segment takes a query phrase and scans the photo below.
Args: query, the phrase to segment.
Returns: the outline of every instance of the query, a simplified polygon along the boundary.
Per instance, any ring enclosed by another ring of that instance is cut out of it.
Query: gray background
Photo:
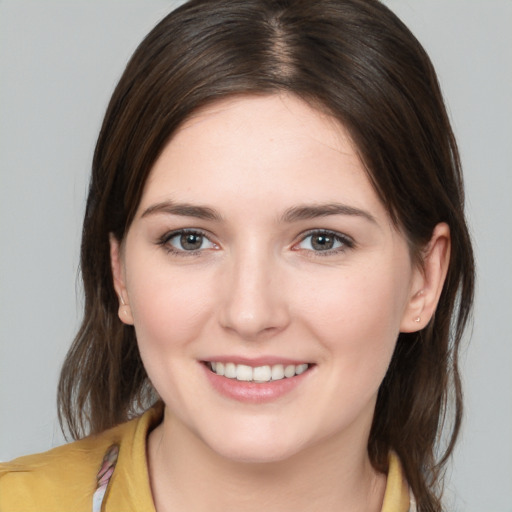
[[[141,39],[175,2],[153,0],[127,1],[52,1],[2,0],[0,8],[0,460],[47,449],[62,442],[56,419],[55,391],[60,365],[80,319],[81,298],[76,286],[80,230],[91,158],[98,130],[109,97],[126,61]],[[386,0],[387,4],[400,16],[425,46],[437,68],[461,149],[466,176],[469,219],[475,239],[479,276],[473,335],[463,358],[467,410],[462,438],[448,473],[447,496],[451,510],[498,512],[512,511],[512,275],[511,271],[512,237],[511,177],[512,145],[512,0]]]

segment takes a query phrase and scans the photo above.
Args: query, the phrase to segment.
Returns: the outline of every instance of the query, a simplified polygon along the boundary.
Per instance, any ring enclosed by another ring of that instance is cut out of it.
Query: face
[[[373,190],[348,135],[340,124],[291,95],[234,98],[213,105],[190,118],[167,144],[149,176],[136,216],[121,247],[113,240],[112,247],[115,287],[125,304],[120,309],[121,320],[134,324],[144,365],[153,384],[166,405],[167,414],[217,453],[232,459],[248,461],[281,460],[324,443],[367,443],[378,389],[387,369],[400,331],[411,316],[411,299],[417,291],[420,272],[412,265],[406,240],[390,223],[389,216]]]

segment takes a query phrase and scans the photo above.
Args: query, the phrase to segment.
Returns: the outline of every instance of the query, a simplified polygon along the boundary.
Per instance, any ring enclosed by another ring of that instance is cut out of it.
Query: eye
[[[217,245],[210,241],[202,232],[190,230],[181,230],[166,234],[160,241],[160,244],[165,246],[170,252],[177,253],[196,253],[196,252],[208,249],[216,249]]]
[[[354,247],[354,243],[352,239],[340,233],[322,230],[316,230],[318,231],[309,232],[299,243],[295,245],[295,248],[302,250],[315,251],[313,252],[329,254],[340,252],[348,248]]]

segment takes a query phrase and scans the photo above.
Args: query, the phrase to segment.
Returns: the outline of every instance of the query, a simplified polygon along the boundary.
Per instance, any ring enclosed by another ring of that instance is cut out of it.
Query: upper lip
[[[266,366],[272,366],[280,364],[285,365],[291,365],[310,364],[312,363],[306,360],[301,360],[277,356],[262,356],[255,358],[251,358],[240,356],[233,355],[229,356],[213,356],[203,359],[204,362],[215,362],[228,363],[241,364],[253,367]]]

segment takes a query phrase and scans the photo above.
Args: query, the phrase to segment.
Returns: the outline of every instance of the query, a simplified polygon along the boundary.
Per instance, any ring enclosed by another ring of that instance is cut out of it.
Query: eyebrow
[[[307,220],[334,215],[344,215],[355,216],[364,218],[373,223],[378,224],[374,216],[364,210],[347,205],[336,203],[328,203],[330,204],[309,205],[293,207],[285,211],[282,217],[282,221],[289,223],[303,220]]]
[[[215,210],[206,206],[194,205],[186,203],[174,203],[171,201],[166,201],[155,204],[149,207],[142,213],[141,218],[154,214],[161,213],[182,216],[192,217],[205,220],[220,221],[222,220],[222,216]]]
[[[347,205],[336,203],[330,203],[326,204],[297,206],[287,209],[281,217],[281,221],[287,223],[291,223],[303,220],[308,220],[335,215],[344,215],[361,217],[373,223],[378,224],[375,218],[367,211]],[[154,214],[165,214],[192,217],[204,220],[217,221],[222,221],[223,217],[214,209],[207,206],[195,205],[187,203],[174,203],[171,201],[164,201],[148,207],[142,214],[141,218]]]

